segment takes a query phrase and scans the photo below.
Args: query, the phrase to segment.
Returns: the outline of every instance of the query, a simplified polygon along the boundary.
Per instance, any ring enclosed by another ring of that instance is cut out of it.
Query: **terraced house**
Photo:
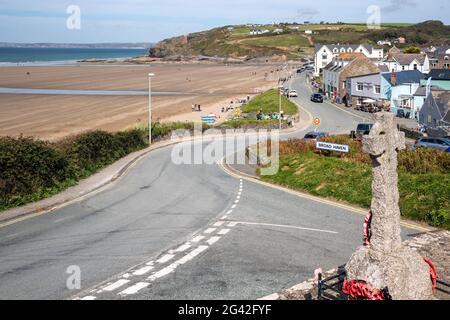
[[[348,78],[368,74],[379,73],[380,70],[376,63],[361,53],[346,53],[337,57],[323,69],[323,92],[334,102],[341,103],[347,103],[347,87],[346,82]]]
[[[426,54],[413,54],[395,53],[391,53],[386,59],[381,62],[381,64],[387,66],[390,72],[397,72],[413,70],[417,70],[423,73],[427,73],[430,72],[430,60]]]
[[[363,45],[365,44],[356,45],[348,44],[344,45],[340,44],[328,45],[315,44],[315,68],[314,75],[319,76],[324,68],[335,58],[342,54],[347,53],[360,53],[364,54],[367,58],[371,59],[380,60],[384,57],[384,49],[377,49],[370,45]]]

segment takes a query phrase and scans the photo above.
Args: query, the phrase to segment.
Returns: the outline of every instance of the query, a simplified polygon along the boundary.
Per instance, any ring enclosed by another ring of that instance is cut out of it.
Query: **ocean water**
[[[146,49],[107,49],[73,48],[0,48],[0,65],[27,64],[52,63],[68,63],[86,59],[122,59],[140,56],[147,54],[148,50]]]

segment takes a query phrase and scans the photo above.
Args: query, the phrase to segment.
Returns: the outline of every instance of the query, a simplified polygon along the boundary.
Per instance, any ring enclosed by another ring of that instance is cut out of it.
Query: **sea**
[[[91,59],[108,60],[119,60],[146,55],[148,53],[148,49],[108,48],[10,48],[0,47],[0,66],[25,65],[39,65],[66,64],[75,63],[81,60]]]

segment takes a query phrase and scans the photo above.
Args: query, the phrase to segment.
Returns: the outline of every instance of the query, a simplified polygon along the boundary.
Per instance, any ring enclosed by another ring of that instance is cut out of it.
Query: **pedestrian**
[[[199,113],[201,110],[201,105],[199,103],[198,108]]]

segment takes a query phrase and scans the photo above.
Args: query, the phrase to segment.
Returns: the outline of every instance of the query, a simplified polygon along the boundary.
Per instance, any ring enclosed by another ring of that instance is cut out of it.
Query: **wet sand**
[[[116,90],[143,91],[148,90],[148,72],[154,72],[156,76],[152,81],[152,90],[156,92],[174,92],[182,94],[153,97],[153,121],[199,121],[201,116],[212,112],[217,113],[229,101],[236,98],[244,98],[248,95],[252,96],[260,90],[264,90],[276,85],[275,76],[266,79],[264,75],[277,67],[273,65],[235,65],[231,66],[208,64],[157,64],[150,66],[62,66],[36,67],[10,67],[0,68],[0,87],[16,88],[72,90]],[[17,136],[21,134],[52,140],[58,139],[68,135],[94,129],[116,131],[147,122],[148,97],[144,96],[107,96],[12,94],[0,94],[0,135]],[[192,103],[201,104],[203,112],[191,112]]]

